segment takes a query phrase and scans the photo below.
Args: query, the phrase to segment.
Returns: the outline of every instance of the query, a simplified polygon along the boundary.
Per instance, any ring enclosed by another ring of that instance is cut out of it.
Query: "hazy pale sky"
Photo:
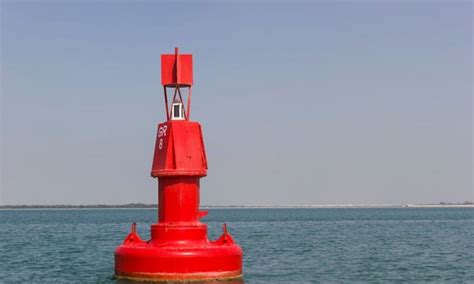
[[[472,109],[473,80],[472,33],[472,2],[468,1],[327,1],[256,1],[198,2],[184,1],[3,1],[1,5],[1,150],[1,179],[0,204],[117,204],[133,202],[157,203],[157,181],[150,177],[150,173],[157,123],[165,119],[160,74],[160,53],[172,53],[176,45],[184,53],[193,53],[195,81],[191,119],[202,123],[209,165],[208,175],[201,183],[201,205],[338,204],[394,204],[473,200]]]

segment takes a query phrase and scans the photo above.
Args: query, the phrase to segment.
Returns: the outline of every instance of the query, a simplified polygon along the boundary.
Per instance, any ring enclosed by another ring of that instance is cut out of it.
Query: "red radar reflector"
[[[162,85],[168,87],[177,86],[189,86],[193,85],[193,71],[192,54],[178,54],[176,49],[176,54],[161,54],[161,63]]]

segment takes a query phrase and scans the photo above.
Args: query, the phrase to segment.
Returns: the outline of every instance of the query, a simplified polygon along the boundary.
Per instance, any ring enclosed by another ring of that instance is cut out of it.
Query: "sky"
[[[201,182],[201,205],[405,204],[473,201],[472,101],[473,89],[472,2],[468,1],[109,1],[23,1],[1,0],[1,176],[0,204],[94,204],[157,203],[157,181],[150,176],[157,124],[166,118],[160,76],[160,53],[172,53],[177,45],[183,53],[192,53],[194,60],[194,81],[191,119],[202,124],[209,166],[208,175]]]

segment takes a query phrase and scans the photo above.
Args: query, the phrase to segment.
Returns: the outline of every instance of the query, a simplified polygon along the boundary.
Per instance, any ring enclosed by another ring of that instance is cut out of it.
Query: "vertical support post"
[[[189,120],[190,116],[190,106],[191,100],[192,88],[190,85],[188,90],[187,107],[187,113],[186,120]]]

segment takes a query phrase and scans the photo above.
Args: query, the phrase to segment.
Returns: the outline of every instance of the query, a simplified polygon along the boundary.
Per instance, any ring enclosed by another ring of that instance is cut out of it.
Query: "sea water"
[[[211,209],[203,221],[209,225],[209,238],[215,240],[222,232],[222,224],[226,221],[230,233],[244,250],[244,274],[246,283],[332,283],[433,282],[474,283],[474,208],[354,208],[320,209],[310,208],[306,209]],[[149,239],[149,225],[157,220],[157,211],[153,209],[106,209],[44,210],[0,210],[0,283],[114,283],[114,248],[122,242],[129,230],[132,222],[137,222],[139,234],[145,239]]]

